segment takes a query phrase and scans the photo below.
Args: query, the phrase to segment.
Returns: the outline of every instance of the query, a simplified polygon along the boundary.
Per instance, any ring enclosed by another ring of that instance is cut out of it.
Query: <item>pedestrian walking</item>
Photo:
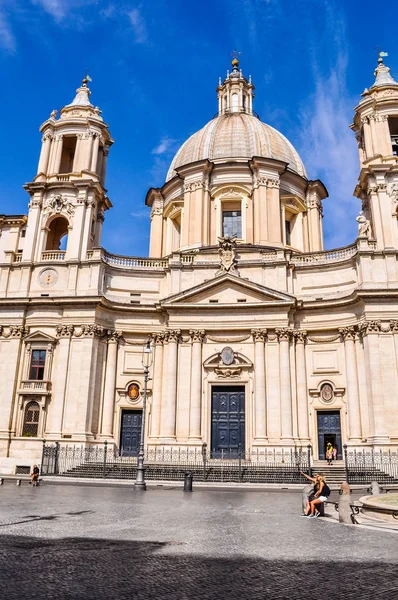
[[[32,469],[31,476],[31,483],[35,488],[38,484],[39,476],[40,472],[39,467],[35,464]]]

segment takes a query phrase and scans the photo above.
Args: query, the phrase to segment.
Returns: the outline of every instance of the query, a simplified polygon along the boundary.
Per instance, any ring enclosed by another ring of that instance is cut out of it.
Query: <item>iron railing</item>
[[[368,449],[349,451],[346,445],[344,445],[344,457],[347,483],[356,484],[368,484],[375,480],[381,483],[389,483],[398,482],[398,452],[389,450],[385,451],[379,450],[366,450]]]
[[[311,473],[310,458],[310,451],[305,448],[296,450],[245,453],[240,449],[234,454],[224,453],[217,459],[211,457],[205,445],[200,449],[196,448],[156,449],[146,449],[144,459],[146,479],[176,481],[184,479],[184,474],[188,471],[192,473],[196,481],[219,482],[244,482],[303,483],[307,480],[299,472]],[[136,475],[137,457],[120,455],[114,447],[107,444],[86,447],[55,444],[47,444],[43,442],[41,475],[58,475],[74,477],[125,479],[134,479]]]
[[[146,480],[181,481],[187,471],[192,473],[196,481],[211,482],[293,483],[304,483],[308,481],[299,472],[312,473],[311,460],[311,447],[286,450],[273,449],[266,451],[258,449],[248,453],[239,448],[235,453],[223,453],[217,458],[213,458],[204,443],[202,449],[178,447],[174,449],[156,448],[146,449],[144,459]],[[84,478],[135,479],[136,475],[137,457],[120,454],[117,448],[106,443],[87,447],[76,445],[47,444],[43,442],[41,474]],[[398,453],[394,451],[376,451],[367,449],[350,451],[344,445],[345,480],[352,484],[369,484],[373,481],[386,484],[398,482]]]

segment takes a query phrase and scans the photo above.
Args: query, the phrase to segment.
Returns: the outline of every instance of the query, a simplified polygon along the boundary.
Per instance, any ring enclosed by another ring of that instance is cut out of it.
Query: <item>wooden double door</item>
[[[211,433],[211,456],[214,458],[221,458],[226,457],[237,458],[240,452],[244,454],[245,448],[245,386],[213,386],[212,391],[212,410]]]

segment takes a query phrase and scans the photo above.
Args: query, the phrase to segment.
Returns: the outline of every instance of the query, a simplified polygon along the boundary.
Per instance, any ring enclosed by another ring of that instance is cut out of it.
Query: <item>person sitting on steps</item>
[[[316,510],[316,506],[321,504],[326,501],[330,494],[330,490],[326,483],[325,479],[322,475],[318,474],[313,478],[302,472],[300,473],[315,484],[313,489],[309,495],[307,503],[304,514],[301,516],[305,516],[311,518],[319,517],[320,513]]]

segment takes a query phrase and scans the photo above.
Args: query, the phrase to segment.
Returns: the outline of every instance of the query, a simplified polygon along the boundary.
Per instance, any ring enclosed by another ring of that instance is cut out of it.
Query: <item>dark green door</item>
[[[211,449],[211,456],[215,458],[229,457],[233,458],[238,457],[240,449],[243,453],[245,449],[245,390],[244,386],[228,386],[218,387],[214,386],[212,389],[212,426]]]
[[[341,426],[340,419],[340,411],[318,411],[317,414],[318,436],[319,459],[326,459],[326,446],[329,441],[332,445],[337,448],[338,453],[337,458],[341,460],[342,456]]]

